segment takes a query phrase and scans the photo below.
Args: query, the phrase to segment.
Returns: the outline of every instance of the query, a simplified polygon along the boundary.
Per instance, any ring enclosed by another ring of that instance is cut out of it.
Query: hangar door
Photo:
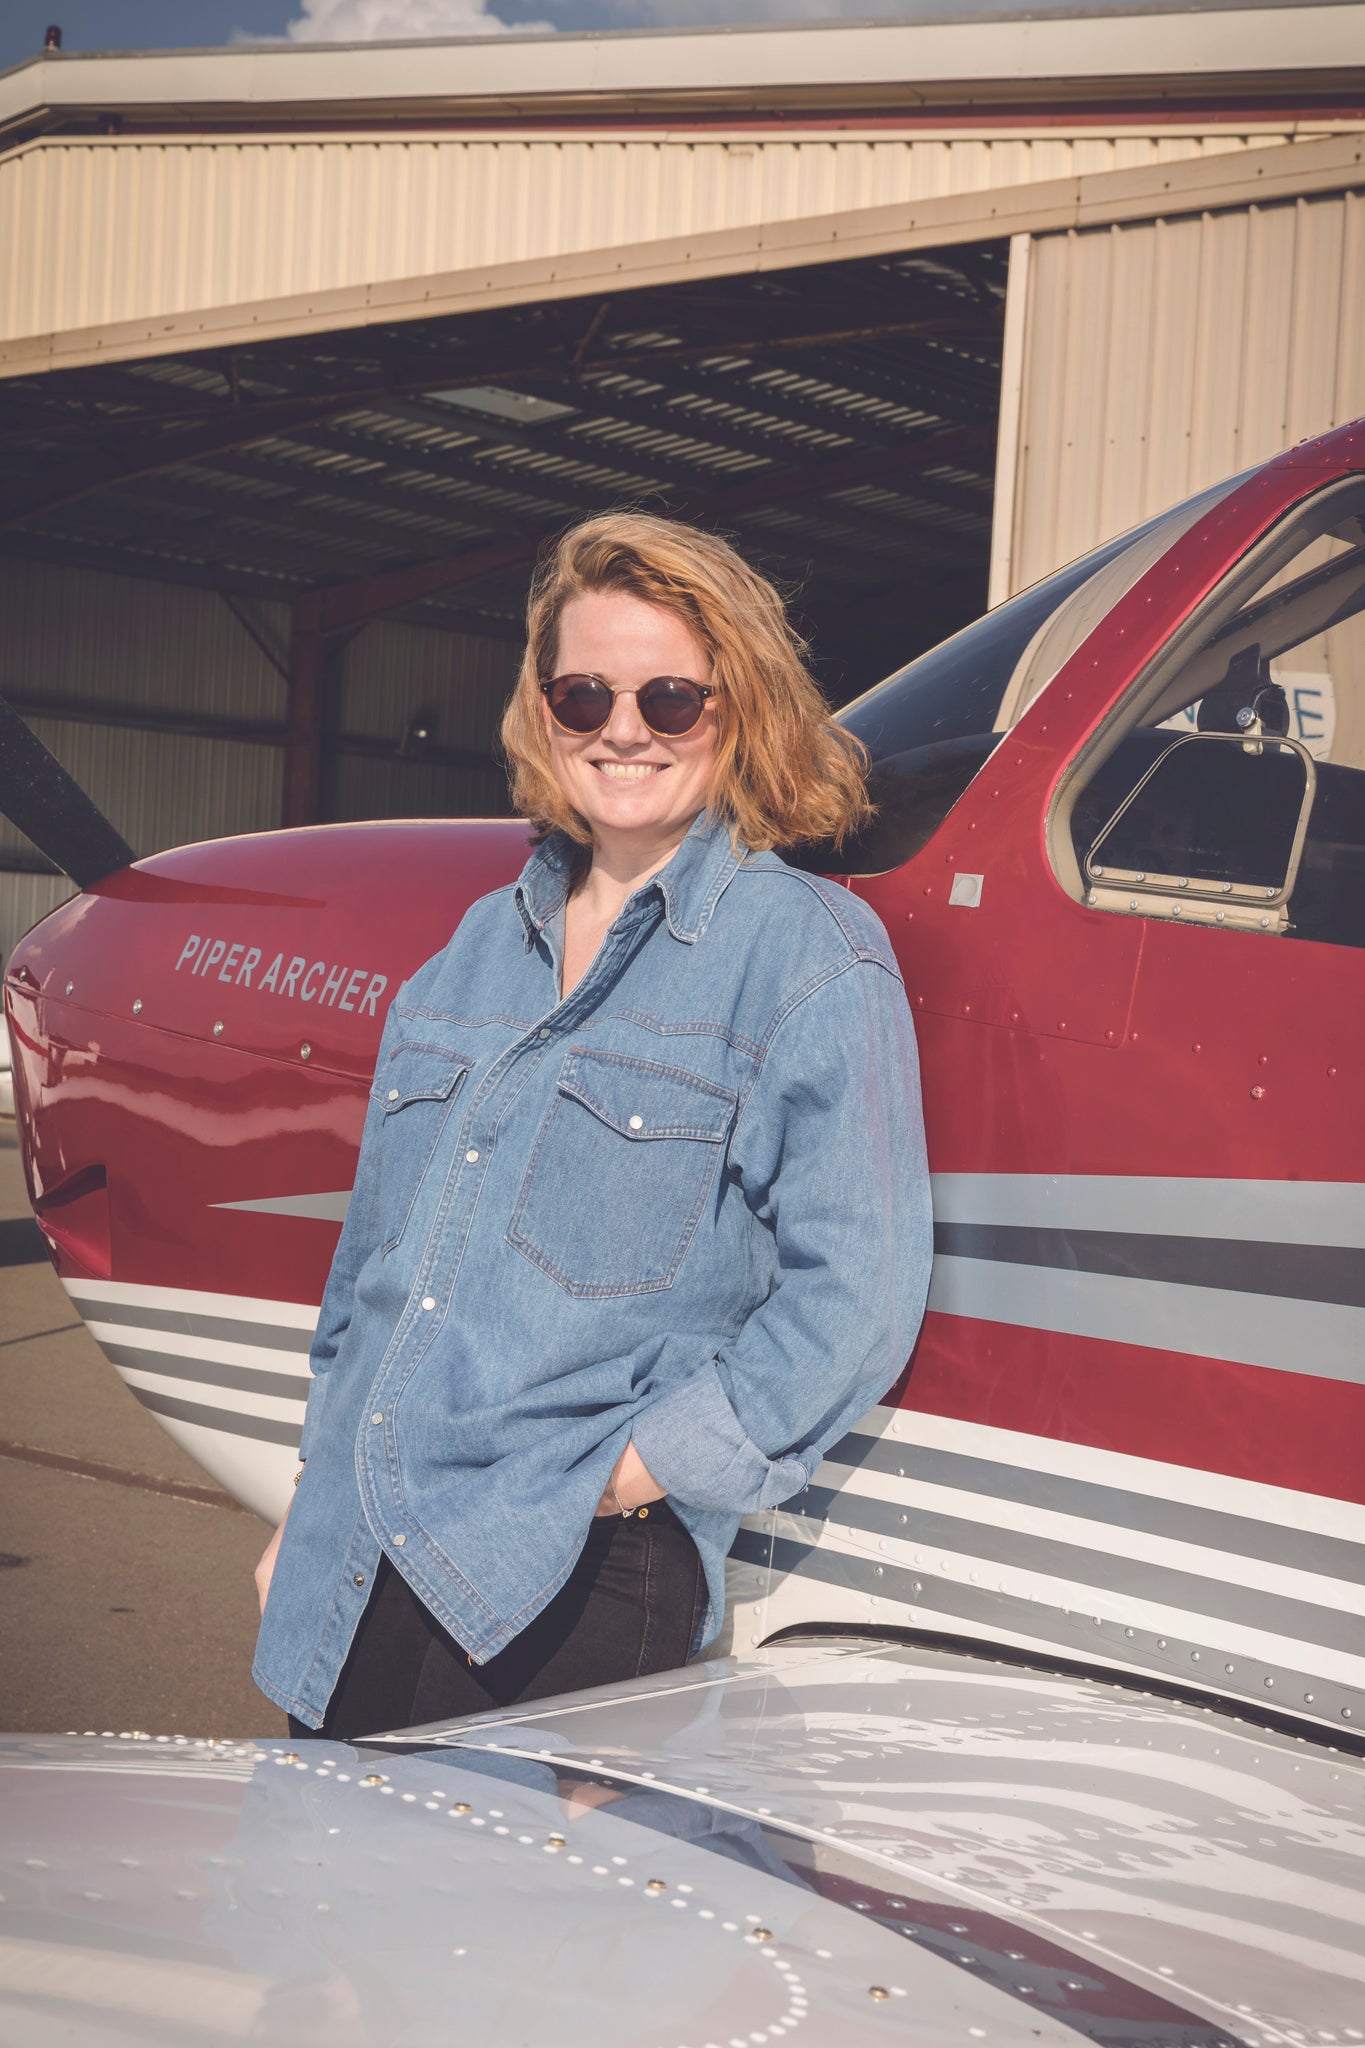
[[[1264,206],[1245,206],[1012,240],[991,599],[999,601],[1097,544],[1228,475],[1262,462],[1299,440],[1365,415],[1365,192],[1348,191]]]

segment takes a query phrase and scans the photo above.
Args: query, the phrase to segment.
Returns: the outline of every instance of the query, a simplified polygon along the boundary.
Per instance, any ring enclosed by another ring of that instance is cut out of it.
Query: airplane
[[[919,1035],[937,1234],[928,1314],[903,1379],[784,1507],[745,1520],[731,1556],[726,1634],[683,1672],[355,1745],[13,1737],[0,1752],[28,1844],[155,1842],[159,1869],[190,1871],[200,1979],[158,1976],[153,1892],[119,1880],[121,1963],[100,1960],[89,1913],[19,1873],[42,1931],[0,1973],[0,2008],[77,2017],[98,2001],[111,2039],[201,2040],[199,1992],[240,2015],[243,2039],[434,2040],[454,1998],[478,2042],[984,2041],[1201,2048],[1365,2041],[1365,1068],[1365,421],[1230,478],[1064,568],[877,685],[838,715],[870,748],[877,818],[855,842],[790,856],[864,896],[892,935]],[[18,1115],[33,1207],[69,1297],[128,1388],[227,1490],[272,1522],[286,1505],[306,1392],[308,1342],[348,1191],[382,1021],[404,977],[444,943],[470,901],[520,871],[527,827],[509,820],[345,824],[235,838],[137,859],[11,713],[4,807],[80,888],[15,947],[4,976]],[[97,1824],[35,1789],[70,1772],[101,1787]]]

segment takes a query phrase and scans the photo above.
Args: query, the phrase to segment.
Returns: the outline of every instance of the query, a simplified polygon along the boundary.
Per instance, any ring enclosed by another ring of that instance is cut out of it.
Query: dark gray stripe
[[[854,1433],[832,1446],[826,1456],[854,1467],[932,1483],[1171,1538],[1357,1583],[1365,1583],[1365,1544],[1097,1483],[976,1457]],[[908,1412],[905,1424],[913,1429],[913,1412]]]
[[[1357,1655],[1365,1651],[1365,1618],[1265,1591],[1234,1584],[1014,1528],[1001,1528],[920,1508],[901,1508],[889,1501],[813,1485],[784,1504],[784,1510],[906,1542],[941,1548],[1074,1583],[1082,1600],[1086,1586],[1111,1591],[1189,1613],[1219,1618],[1247,1627]]]
[[[1050,1607],[886,1563],[879,1574],[874,1562],[741,1527],[729,1554],[737,1560],[845,1588],[864,1598],[872,1596],[950,1618],[952,1623],[991,1626],[1013,1637],[1054,1645],[1084,1660],[1104,1659],[1157,1674],[1184,1686],[1205,1686],[1232,1701],[1241,1696],[1261,1707],[1324,1722],[1353,1733],[1365,1724],[1365,1694],[1311,1674],[1211,1650],[1205,1644],[1093,1617],[1089,1612]],[[981,1653],[989,1656],[992,1643],[982,1640]],[[783,1628],[797,1627],[795,1618]]]
[[[143,1349],[135,1346],[105,1343],[101,1347],[105,1356],[116,1366],[240,1391],[306,1401],[310,1384],[308,1377],[273,1372]]]
[[[286,1445],[296,1450],[301,1436],[301,1425],[227,1411],[141,1388],[131,1388],[139,1402],[153,1412],[229,1434]]]
[[[940,1221],[934,1227],[935,1250],[945,1255],[1272,1296],[1365,1308],[1365,1249],[1150,1234]]]
[[[258,1346],[306,1354],[311,1350],[313,1332],[279,1325],[256,1323],[180,1310],[149,1308],[82,1297],[72,1299],[84,1319]]]

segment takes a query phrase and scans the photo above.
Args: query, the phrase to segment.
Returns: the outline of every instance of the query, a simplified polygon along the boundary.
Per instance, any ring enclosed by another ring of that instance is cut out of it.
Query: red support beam
[[[421,601],[444,590],[486,577],[533,559],[543,538],[537,537],[463,551],[350,582],[327,586],[309,594],[317,606],[322,632],[329,634],[356,628],[385,613]]]
[[[328,643],[319,594],[309,593],[293,605],[287,679],[286,723],[281,822],[286,827],[317,823],[320,791],[325,680]]]

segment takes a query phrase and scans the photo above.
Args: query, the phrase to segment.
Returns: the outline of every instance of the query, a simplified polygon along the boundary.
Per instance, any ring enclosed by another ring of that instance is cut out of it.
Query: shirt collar
[[[669,862],[627,902],[636,902],[656,892],[662,900],[666,922],[673,937],[692,945],[704,933],[722,893],[747,855],[746,847],[733,845],[728,820],[708,810],[698,816]],[[515,887],[514,896],[529,947],[568,900],[578,848],[564,833],[555,832],[533,853]]]

